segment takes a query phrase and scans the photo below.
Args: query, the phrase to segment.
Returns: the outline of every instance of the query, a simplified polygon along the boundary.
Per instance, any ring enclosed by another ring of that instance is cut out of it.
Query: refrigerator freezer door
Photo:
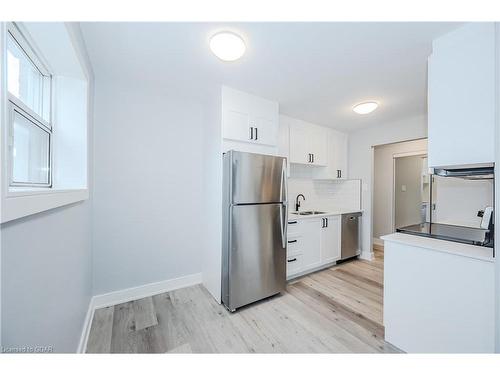
[[[233,204],[273,203],[282,202],[286,199],[282,179],[284,171],[286,177],[286,162],[284,158],[272,156],[233,151],[229,151],[232,153],[231,190],[231,199]]]
[[[286,275],[286,241],[284,241],[285,247],[283,247],[283,234],[286,238],[283,225],[286,220],[286,207],[282,204],[263,204],[259,205],[232,206],[229,263],[228,275],[229,279],[228,301],[224,301],[229,309],[233,310],[239,307],[278,293],[285,289]]]

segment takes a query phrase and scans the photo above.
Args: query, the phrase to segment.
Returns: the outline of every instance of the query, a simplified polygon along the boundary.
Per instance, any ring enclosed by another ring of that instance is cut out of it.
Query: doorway
[[[408,156],[394,156],[394,183],[393,226],[393,230],[411,225],[424,223],[429,221],[429,201],[430,195],[428,167],[427,166],[427,154],[416,154]]]
[[[374,146],[373,185],[373,193],[372,228],[374,248],[383,246],[383,242],[380,237],[394,232],[396,227],[395,208],[396,204],[395,193],[395,160],[406,157],[414,157],[425,158],[427,153],[427,139],[421,139],[394,143]],[[407,181],[406,186],[407,192],[410,184]],[[421,160],[426,163],[426,158]],[[406,185],[403,182],[399,185]],[[419,173],[421,176],[422,168]]]

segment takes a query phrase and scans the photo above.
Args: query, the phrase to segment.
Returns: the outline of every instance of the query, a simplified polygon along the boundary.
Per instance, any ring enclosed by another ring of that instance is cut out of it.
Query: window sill
[[[16,188],[7,192],[3,198],[1,217],[1,223],[3,223],[52,209],[85,200],[89,198],[89,193],[88,189],[66,189],[68,190],[42,188],[38,189]]]

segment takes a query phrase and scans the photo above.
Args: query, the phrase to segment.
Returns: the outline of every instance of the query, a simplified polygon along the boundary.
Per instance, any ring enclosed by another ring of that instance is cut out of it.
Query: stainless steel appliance
[[[454,217],[450,213],[446,213],[447,223],[433,222],[439,220],[441,216],[437,214],[441,206],[439,200],[435,196],[436,186],[450,178],[456,178],[469,181],[464,181],[457,185],[464,188],[463,195],[454,194],[446,197],[441,194],[441,199],[446,198],[447,202],[443,207],[456,207],[455,212],[459,211],[462,204],[461,200],[466,199],[466,194],[470,194],[469,189],[464,189],[467,187],[474,187],[482,183],[483,189],[478,191],[483,195],[485,190],[490,191],[489,198],[493,204],[494,200],[494,163],[482,164],[464,165],[447,167],[431,168],[432,175],[430,181],[430,206],[431,213],[427,222],[407,226],[400,228],[396,228],[398,232],[462,243],[485,247],[494,248],[494,206],[488,206],[478,211],[471,211],[469,215],[473,215],[477,212],[477,216],[481,217],[481,223],[476,227],[460,225],[461,223],[454,222]]]
[[[343,214],[341,220],[341,258],[342,260],[356,256],[360,254],[359,237],[359,221],[362,214],[359,212],[357,213]]]
[[[222,278],[222,301],[228,310],[233,312],[240,307],[278,293],[285,289],[286,277],[287,197],[286,158],[233,151],[228,151],[223,158],[223,255]]]

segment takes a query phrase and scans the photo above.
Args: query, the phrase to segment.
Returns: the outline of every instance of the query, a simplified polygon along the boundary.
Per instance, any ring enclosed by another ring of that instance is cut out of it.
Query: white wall
[[[375,125],[355,131],[349,134],[349,165],[348,172],[351,179],[362,178],[362,207],[364,210],[362,222],[362,252],[361,256],[364,258],[372,258],[372,252],[371,246],[372,238],[372,216],[373,208],[372,201],[374,154],[373,146],[415,139],[424,138],[427,136],[427,124],[425,116],[416,116],[405,119],[385,124]]]
[[[108,83],[97,77],[95,99],[95,182],[93,216],[93,240],[94,294],[100,294],[193,274],[201,273],[201,249],[205,244],[205,221],[203,192],[204,172],[204,116],[203,107],[199,100],[185,95],[174,88],[165,87],[147,88],[122,86],[115,83]]]
[[[91,199],[9,222],[0,226],[1,240],[1,304],[2,334],[1,343],[5,348],[33,346],[52,346],[55,352],[75,352],[78,346],[91,296]],[[68,26],[74,38],[73,42],[83,59],[83,63],[90,74],[90,88],[92,93],[92,72],[77,24]],[[89,94],[89,131],[92,132],[92,94]],[[88,162],[92,166],[92,142],[88,144],[89,157]]]
[[[375,240],[382,236],[393,232],[393,209],[394,203],[393,199],[394,193],[394,156],[406,153],[417,152],[427,153],[427,139],[422,139],[413,141],[387,144],[378,146],[374,148],[374,155],[373,204],[373,236]]]

